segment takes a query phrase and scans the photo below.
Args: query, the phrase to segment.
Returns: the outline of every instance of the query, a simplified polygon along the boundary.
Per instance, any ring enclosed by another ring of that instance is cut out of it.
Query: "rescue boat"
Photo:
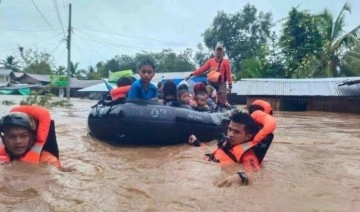
[[[106,102],[102,100],[93,106],[88,117],[88,127],[92,136],[98,139],[114,145],[173,145],[187,142],[189,135],[194,134],[202,141],[210,141],[219,138],[226,130],[230,120],[226,113],[214,112],[215,113],[197,111],[185,108],[162,105],[156,102],[136,100],[127,100]]]

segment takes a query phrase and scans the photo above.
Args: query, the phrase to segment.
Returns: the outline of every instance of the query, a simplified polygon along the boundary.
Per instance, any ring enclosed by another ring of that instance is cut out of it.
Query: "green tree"
[[[310,14],[308,11],[299,11],[295,8],[292,8],[284,24],[279,43],[282,48],[284,56],[286,69],[285,77],[290,78],[295,78],[308,77],[312,75],[311,64],[318,59],[322,52],[323,42],[321,32],[318,27],[318,23],[315,15]]]
[[[266,78],[266,73],[262,66],[260,59],[255,57],[256,58],[250,58],[243,60],[243,64],[242,64],[240,72],[237,73],[235,79],[238,80],[242,78]]]
[[[342,59],[342,65],[341,72],[341,76],[360,76],[360,45],[358,44],[355,46],[350,50],[346,52]]]
[[[99,73],[100,72],[98,72],[93,68],[95,67],[89,66],[87,75],[86,79],[91,80],[97,80],[101,79],[101,77]]]
[[[270,30],[273,25],[272,20],[272,14],[268,13],[258,12],[256,8],[250,4],[246,4],[242,10],[234,14],[227,14],[224,12],[218,12],[211,25],[203,34],[205,44],[209,49],[213,50],[217,42],[222,42],[226,48],[226,52],[232,63],[232,68],[235,72],[241,69],[241,65],[242,61],[248,58],[258,57],[261,61],[266,55],[265,49],[270,34]]]
[[[55,69],[54,74],[59,75],[66,75],[67,73],[67,69],[63,66],[59,66]]]
[[[195,54],[194,59],[195,63],[199,66],[203,65],[208,59],[212,56],[211,53],[205,51],[205,49],[202,43],[198,43],[197,46],[198,51]]]
[[[14,71],[20,71],[21,68],[19,64],[19,61],[16,61],[15,57],[13,56],[7,56],[5,60],[1,60],[0,63],[2,65],[6,68],[10,69]]]
[[[87,71],[83,69],[78,69],[79,64],[77,61],[76,63],[70,62],[70,77],[76,78],[79,79],[86,79],[87,73]]]
[[[320,19],[319,25],[322,31],[322,34],[325,41],[324,46],[324,51],[321,57],[319,62],[320,66],[319,70],[315,74],[316,76],[329,77],[334,77],[348,74],[353,75],[356,73],[356,69],[357,68],[353,69],[354,73],[350,73],[353,71],[348,67],[343,67],[344,64],[342,60],[344,55],[347,55],[346,60],[346,64],[351,64],[351,58],[356,60],[360,59],[359,55],[354,51],[348,54],[346,52],[350,50],[354,46],[358,46],[359,44],[358,32],[359,32],[360,25],[358,25],[352,29],[348,32],[344,32],[345,20],[345,12],[351,13],[351,9],[350,5],[346,2],[343,6],[338,16],[335,19],[332,14],[326,9],[319,15]]]
[[[23,72],[37,74],[51,74],[54,67],[54,64],[53,59],[50,54],[49,54],[45,52],[34,51],[31,49],[29,49],[25,51],[23,47],[19,47],[20,55],[23,60],[24,68],[23,67]]]

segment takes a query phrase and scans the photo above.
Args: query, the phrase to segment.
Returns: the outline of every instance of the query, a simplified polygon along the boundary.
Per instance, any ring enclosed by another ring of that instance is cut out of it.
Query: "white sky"
[[[143,50],[145,51],[158,52],[166,48],[171,48],[178,53],[189,47],[196,51],[196,44],[203,41],[202,34],[210,25],[220,9],[228,13],[234,13],[241,10],[248,1],[233,0],[93,0],[2,0],[0,4],[0,61],[11,55],[18,56],[18,46],[45,51],[53,55],[57,65],[67,66],[67,52],[61,22],[67,34],[68,20],[68,4],[72,3],[72,22],[73,30],[71,58],[73,62],[80,62],[79,68],[86,68],[90,65],[94,65],[98,62],[108,60],[117,54],[125,54],[132,55]],[[274,21],[278,25],[273,29],[277,32],[282,24],[278,21],[287,16],[291,8],[298,6],[300,10],[307,9],[313,12],[319,12],[326,8],[336,17],[346,0],[254,0],[249,2],[254,5],[259,11],[272,12]],[[346,30],[360,24],[360,4],[356,4],[356,0],[348,1],[352,7],[352,13],[346,16]],[[60,22],[55,8],[58,8]]]

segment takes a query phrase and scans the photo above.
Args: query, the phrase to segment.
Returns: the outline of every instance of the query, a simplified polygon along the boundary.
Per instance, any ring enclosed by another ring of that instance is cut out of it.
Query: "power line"
[[[40,44],[44,44],[44,43],[54,39],[55,38],[60,36],[58,35],[60,34],[56,35],[44,40],[41,40],[40,42],[32,44],[21,46],[23,47],[27,47],[36,46]],[[6,49],[0,50],[0,52],[2,52],[16,50],[19,48],[17,47],[15,48],[10,49]]]
[[[85,40],[81,39],[83,37],[79,36],[74,37],[76,38],[80,38],[78,39],[80,40],[91,49],[94,51],[103,58],[105,59],[104,55],[103,55],[96,49],[90,46]]]
[[[76,28],[81,29],[91,31],[103,33],[107,34],[111,34],[124,37],[134,38],[148,40],[156,41],[161,42],[177,44],[185,44],[183,43],[173,41],[169,41],[161,40],[150,38],[143,37],[137,36],[133,36],[121,34],[111,32],[107,32],[91,29],[82,27],[78,27]]]
[[[91,36],[92,37],[99,37],[97,38],[102,39],[102,42],[98,40],[96,41],[102,43],[107,43],[114,46],[122,46],[119,48],[128,48],[128,50],[135,51],[131,49],[144,50],[148,49],[149,50],[161,51],[164,49],[147,48],[145,49],[141,47],[137,46],[133,46],[120,44],[112,41],[109,41],[98,36],[82,30],[78,28],[75,29],[79,32],[81,32]],[[181,52],[184,50],[176,50],[172,49],[173,51],[177,51]]]
[[[57,32],[54,28],[45,17],[41,12],[33,0],[31,0],[33,4],[39,13],[45,21],[49,26],[52,30],[53,28],[53,31]]]
[[[22,29],[7,27],[1,27],[0,25],[0,30],[16,31],[30,31],[34,32],[45,31],[49,32],[50,31],[54,31],[51,29]]]
[[[59,9],[58,8],[57,1],[55,0],[53,0],[53,3],[56,11],[57,17],[60,23],[62,31],[63,31],[64,38],[66,38],[66,34],[64,28],[60,15]]]
[[[106,44],[111,46],[120,48],[128,51],[132,51],[135,52],[136,54],[136,51],[132,50],[131,47],[131,46],[124,45],[120,44],[110,41],[107,40],[95,35],[91,34],[87,32],[82,32],[82,30],[78,30],[77,28],[77,31],[81,33],[81,32],[87,35],[88,36],[93,37],[91,38],[87,38],[89,39],[99,43]],[[94,37],[98,37],[98,39],[92,38]],[[133,46],[132,48],[134,48]]]

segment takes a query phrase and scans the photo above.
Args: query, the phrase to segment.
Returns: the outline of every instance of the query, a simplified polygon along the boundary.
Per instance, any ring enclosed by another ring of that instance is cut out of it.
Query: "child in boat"
[[[176,101],[177,95],[177,90],[176,85],[174,81],[169,79],[164,82],[162,87],[163,95],[163,101],[164,105],[169,104],[172,102]]]
[[[208,97],[206,101],[206,103],[209,107],[211,111],[216,111],[217,107],[218,100],[217,99],[217,93],[215,88],[211,85],[206,85],[206,89],[208,96]]]
[[[136,79],[132,76],[123,76],[118,79],[116,85],[117,83],[117,88],[112,89],[110,92],[110,94],[113,100],[121,99],[125,99],[127,94],[129,91],[132,84]]]
[[[210,110],[210,108],[206,103],[206,102],[208,98],[208,96],[206,92],[202,91],[201,91],[197,93],[195,97],[195,101],[196,105],[195,109],[200,110]]]
[[[148,58],[144,59],[146,60],[141,61],[139,65],[138,66],[138,73],[140,77],[140,79],[133,82],[129,91],[128,95],[128,99],[142,99],[147,100],[158,99],[158,96],[157,87],[151,83],[151,81],[155,74],[155,64],[152,59]]]
[[[190,102],[190,93],[186,84],[181,84],[178,88],[177,95],[177,99],[179,106],[185,108],[192,109],[189,104]]]

